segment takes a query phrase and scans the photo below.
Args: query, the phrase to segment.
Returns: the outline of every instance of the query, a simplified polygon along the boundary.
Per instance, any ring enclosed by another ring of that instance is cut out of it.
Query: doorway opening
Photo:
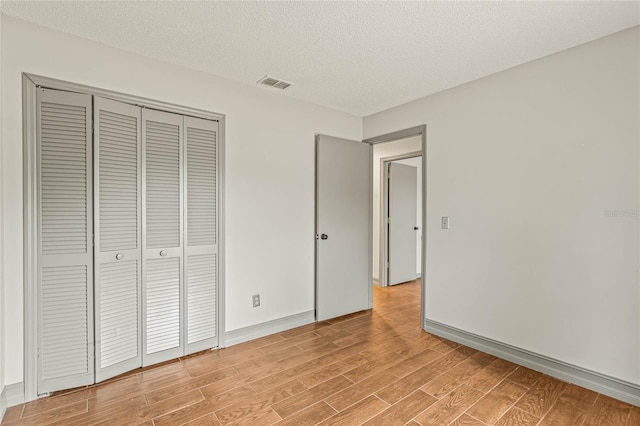
[[[384,287],[405,282],[419,282],[421,297],[421,328],[424,328],[425,306],[426,242],[426,124],[366,139],[363,141],[371,145],[372,183],[372,228],[371,251],[372,281],[369,285]],[[395,194],[400,195],[401,201],[393,198],[394,174],[393,167],[400,171],[396,176],[400,188],[396,188]],[[394,207],[396,207],[395,216],[398,216],[398,208],[408,214],[397,218],[395,229],[400,229],[399,235],[394,235]],[[411,175],[416,176],[413,188],[415,198],[411,197],[412,188],[405,186]],[[391,167],[392,196],[389,198],[389,171]],[[413,214],[406,209],[408,204],[414,204]],[[400,266],[397,259],[402,259]],[[404,192],[404,196],[398,192]]]
[[[373,308],[373,289],[374,277],[379,283],[380,257],[380,192],[381,184],[380,163],[382,158],[389,161],[418,157],[421,173],[415,167],[412,173],[414,186],[412,190],[417,198],[417,188],[421,186],[421,212],[426,210],[425,186],[426,176],[424,152],[426,152],[426,126],[422,125],[361,141],[343,139],[325,135],[316,135],[316,160],[315,193],[316,199],[315,232],[315,314],[317,322]],[[416,282],[416,272],[420,271],[424,277],[425,265],[425,237],[424,232],[419,252],[415,246],[416,231],[425,229],[425,220],[423,214],[420,221],[414,216],[411,220],[409,239],[413,242],[413,250],[408,250],[408,269],[413,271],[411,278]],[[420,279],[421,299],[421,327],[424,328],[424,281]],[[408,145],[408,149],[390,154],[388,150],[397,145]],[[414,197],[412,212],[417,213],[417,205]],[[419,270],[416,264],[417,252],[420,253]],[[374,215],[377,220],[374,226]]]

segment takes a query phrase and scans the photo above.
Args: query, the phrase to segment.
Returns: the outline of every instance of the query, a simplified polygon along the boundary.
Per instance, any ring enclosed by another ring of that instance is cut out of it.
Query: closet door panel
[[[75,386],[70,384],[79,382],[84,384],[93,383],[92,368],[93,358],[88,348],[88,344],[92,331],[89,326],[89,317],[88,290],[89,278],[87,265],[66,265],[42,267],[41,286],[42,297],[41,314],[42,326],[41,335],[42,386],[38,388],[39,393],[43,393]],[[53,383],[59,380],[63,383],[57,386]]]
[[[142,235],[141,218],[142,214],[141,177],[141,108],[131,105],[95,97],[94,102],[95,191],[96,261],[96,381],[101,381],[141,366],[142,361],[141,271]]]
[[[216,320],[217,288],[216,284],[217,270],[217,254],[211,253],[209,254],[189,255],[187,276],[188,284],[187,292],[188,296],[187,311],[187,353],[197,352],[204,349],[218,346],[217,340],[211,341],[217,337]]]
[[[218,172],[217,149],[218,123],[214,121],[185,117],[186,170],[186,192],[185,196],[186,214],[186,300],[186,322],[187,326],[186,345],[186,352],[191,353],[218,346],[217,319],[217,264]]]
[[[91,96],[45,89],[37,89],[37,137],[39,213],[37,218],[39,231],[38,246],[38,282],[37,286],[38,308],[38,379],[37,390],[39,394],[94,383],[93,291],[92,194]]]
[[[123,261],[119,263],[104,263],[100,265],[100,301],[95,308],[100,310],[100,314],[97,319],[100,323],[99,335],[101,340],[97,342],[100,349],[96,375],[96,381],[101,381],[141,366],[141,357],[139,331],[139,278],[139,264],[137,259]]]
[[[147,263],[146,275],[147,281],[147,327],[146,338],[147,354],[154,354],[180,347],[180,287],[181,281],[180,258],[176,256],[165,259],[161,258],[149,259]]]
[[[188,246],[211,246],[217,243],[217,127],[217,122],[185,117],[187,152],[187,194]]]
[[[146,244],[148,249],[177,247],[181,246],[181,145],[181,123],[170,124],[149,119],[149,115],[156,116],[165,114],[154,111],[145,111],[147,119],[145,123],[146,170]],[[166,114],[172,117],[182,117]]]
[[[180,356],[184,354],[183,337],[184,333],[183,308],[184,293],[183,284],[183,206],[182,202],[183,186],[183,150],[182,135],[183,117],[179,115],[144,109],[143,114],[143,189],[144,199],[143,252],[144,308],[145,336],[143,365],[148,365]]]

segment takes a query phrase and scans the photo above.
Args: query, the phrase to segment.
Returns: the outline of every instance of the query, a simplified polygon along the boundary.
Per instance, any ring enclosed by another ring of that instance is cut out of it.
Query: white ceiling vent
[[[285,89],[286,89],[293,84],[292,83],[266,75],[264,77],[260,79],[257,83],[261,84],[275,88],[284,90]]]

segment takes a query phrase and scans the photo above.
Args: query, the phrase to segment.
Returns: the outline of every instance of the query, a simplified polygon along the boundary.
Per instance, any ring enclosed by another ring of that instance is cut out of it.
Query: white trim
[[[0,392],[0,422],[2,422],[2,420],[6,411],[7,407],[6,391],[5,393],[6,388],[3,386],[1,391]]]
[[[631,383],[545,356],[471,333],[435,321],[424,319],[424,330],[433,334],[499,357],[585,388],[640,407],[640,385]]]
[[[218,314],[216,325],[216,333],[219,348],[225,347],[225,281],[225,255],[226,251],[225,234],[225,190],[226,186],[225,155],[225,143],[226,139],[225,132],[225,116],[221,116],[219,120],[218,135],[217,157],[218,165],[218,181],[217,204],[218,214],[217,245],[218,249],[217,254],[217,262],[218,272],[216,310]]]
[[[315,322],[315,310],[312,310],[300,313],[254,325],[226,332],[224,338],[227,347],[263,337],[309,324]]]
[[[24,396],[29,401],[37,398],[37,361],[36,352],[38,347],[37,340],[37,263],[37,201],[36,146],[36,85],[24,73],[22,77],[23,87],[23,216],[24,225],[23,229],[24,311],[24,371],[23,375],[24,387]]]
[[[20,382],[9,385],[6,385],[3,392],[4,396],[6,399],[6,407],[12,407],[21,404],[25,402],[24,382]]]
[[[209,111],[156,100],[143,97],[85,85],[28,73],[24,73],[24,75],[37,86],[59,90],[88,94],[139,106],[149,109],[156,109],[162,111],[211,120],[221,120],[225,115],[214,113]]]
[[[368,287],[367,285],[368,293],[368,309],[373,309],[373,289],[371,284],[373,280],[373,237],[373,211],[372,207],[373,201],[373,166],[374,150],[373,145],[369,145],[369,160],[368,164],[369,174],[369,194],[368,207],[369,205],[368,214]]]
[[[7,408],[19,405],[25,402],[24,393],[24,382],[21,382],[10,385],[4,386],[0,392],[0,421],[1,423],[6,412]]]

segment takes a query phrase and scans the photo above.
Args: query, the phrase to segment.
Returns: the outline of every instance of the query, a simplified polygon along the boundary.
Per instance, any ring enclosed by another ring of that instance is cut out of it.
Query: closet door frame
[[[217,300],[217,329],[216,333],[219,337],[219,348],[225,347],[225,230],[225,115],[205,110],[178,105],[137,96],[27,73],[22,73],[23,122],[23,278],[24,302],[24,401],[29,402],[47,394],[38,394],[37,382],[38,372],[38,327],[37,323],[38,313],[37,285],[38,269],[37,261],[38,233],[37,221],[39,205],[38,198],[38,170],[36,144],[37,128],[37,105],[36,94],[38,88],[44,88],[92,95],[153,109],[199,118],[218,121],[218,174],[219,178],[217,200],[218,204],[217,239],[218,243]]]

